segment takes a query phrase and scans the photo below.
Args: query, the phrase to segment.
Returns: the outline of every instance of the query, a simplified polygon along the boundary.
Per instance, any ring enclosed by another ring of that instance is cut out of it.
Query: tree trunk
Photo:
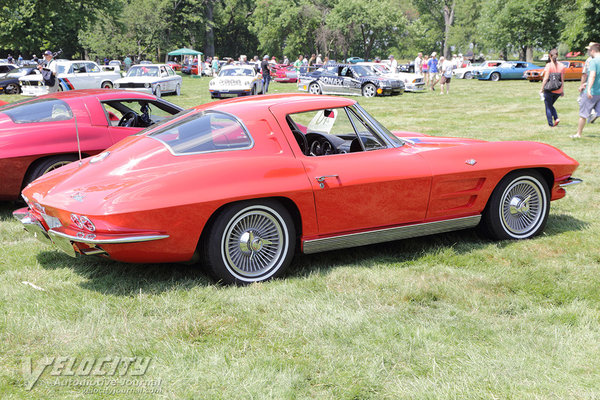
[[[445,58],[449,58],[448,39],[449,39],[450,29],[454,21],[454,15],[456,0],[452,0],[450,7],[448,6],[447,1],[444,1],[443,11],[444,17],[444,23],[445,27],[444,31],[443,48],[443,54]]]
[[[526,61],[529,62],[533,62],[533,49],[531,46],[527,46],[526,49]]]
[[[206,39],[204,52],[206,57],[212,57],[215,55],[214,36],[214,18],[213,14],[214,0],[207,0],[206,3]]]

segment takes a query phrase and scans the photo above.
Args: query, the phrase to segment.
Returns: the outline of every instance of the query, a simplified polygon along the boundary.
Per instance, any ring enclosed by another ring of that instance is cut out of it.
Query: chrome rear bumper
[[[136,243],[158,240],[168,238],[169,235],[150,233],[146,234],[142,233],[138,234],[107,234],[85,233],[65,227],[60,227],[52,228],[47,230],[41,222],[35,215],[31,214],[27,208],[23,208],[13,212],[13,216],[22,223],[25,229],[40,241],[46,244],[52,244],[70,256],[75,258],[79,255],[105,255],[108,253],[97,245],[104,244],[113,244]],[[80,248],[77,243],[86,245]]]

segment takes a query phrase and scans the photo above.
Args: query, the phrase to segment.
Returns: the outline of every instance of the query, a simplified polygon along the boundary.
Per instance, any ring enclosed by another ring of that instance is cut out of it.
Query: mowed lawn
[[[0,203],[0,399],[138,398],[201,399],[507,399],[599,399],[600,395],[600,123],[586,127],[583,140],[569,139],[577,125],[577,83],[566,83],[566,95],[556,103],[561,122],[554,130],[546,126],[544,108],[538,94],[540,85],[522,81],[485,82],[452,80],[450,96],[439,96],[439,91],[371,99],[356,98],[362,105],[390,129],[493,140],[534,140],[552,144],[581,162],[575,175],[585,182],[569,189],[567,197],[552,204],[546,231],[534,240],[494,242],[480,239],[472,230],[312,255],[297,255],[285,278],[245,287],[224,287],[213,284],[196,265],[131,265],[92,258],[73,259],[29,236],[10,215],[16,204]],[[83,358],[148,357],[152,360],[144,376],[55,376],[48,367],[31,390],[25,388],[24,360],[31,360],[34,369],[44,358],[63,356],[80,363]],[[185,77],[181,96],[165,98],[186,107],[209,101],[208,80]],[[274,84],[270,92],[297,92],[294,84]],[[138,381],[153,381],[159,394],[135,386]],[[88,394],[85,386],[94,377],[98,394]],[[112,378],[130,378],[109,386]],[[4,96],[12,101],[20,96]]]

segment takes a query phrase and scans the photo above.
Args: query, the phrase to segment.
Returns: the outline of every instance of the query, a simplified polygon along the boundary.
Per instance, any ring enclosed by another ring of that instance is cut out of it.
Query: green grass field
[[[585,182],[569,190],[566,198],[553,203],[545,232],[534,240],[495,242],[482,240],[471,230],[307,256],[298,254],[285,278],[245,287],[216,287],[196,265],[131,265],[90,258],[73,259],[29,236],[11,216],[15,204],[0,203],[0,399],[138,398],[215,399],[600,399],[600,176],[600,123],[586,127],[582,140],[569,139],[577,125],[577,83],[566,83],[566,95],[556,103],[561,121],[560,127],[549,129],[538,93],[540,85],[523,81],[487,82],[453,80],[449,96],[440,96],[438,91],[358,101],[390,129],[494,140],[534,140],[553,144],[581,163],[576,175]],[[32,381],[23,369],[29,359],[34,370],[48,357],[67,357],[81,367],[84,359],[150,357],[149,367],[143,376],[85,374],[85,368],[70,377],[57,360],[43,372],[31,391],[25,386]],[[185,107],[209,101],[208,80],[184,77],[182,96],[166,98]],[[271,92],[296,92],[294,84],[273,84]],[[20,96],[4,96],[12,101]]]

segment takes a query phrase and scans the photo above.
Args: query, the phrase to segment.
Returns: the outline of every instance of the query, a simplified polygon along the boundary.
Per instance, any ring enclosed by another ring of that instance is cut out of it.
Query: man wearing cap
[[[428,62],[428,68],[430,83],[431,83],[430,88],[433,92],[435,90],[435,86],[439,80],[438,61],[436,57],[438,53],[434,52],[431,55],[431,57]]]
[[[43,54],[44,60],[38,67],[44,79],[44,82],[48,88],[48,93],[53,93],[58,91],[57,65],[56,61],[53,58],[53,54],[50,50],[46,50]]]
[[[393,55],[390,55],[389,58],[391,65],[390,63],[390,67],[393,73],[399,72],[397,70],[398,64]]]
[[[582,132],[587,120],[593,123],[600,113],[600,43],[592,42],[586,47],[592,60],[586,61],[585,72],[587,72],[587,80],[585,85],[582,83],[580,90],[584,96],[580,96],[580,102],[579,119],[577,133],[570,136],[573,138],[580,138]],[[592,117],[592,110],[596,112]]]
[[[262,93],[265,94],[268,92],[268,88],[269,84],[271,78],[270,73],[269,56],[265,54],[261,63],[261,71],[262,75],[263,87]]]

